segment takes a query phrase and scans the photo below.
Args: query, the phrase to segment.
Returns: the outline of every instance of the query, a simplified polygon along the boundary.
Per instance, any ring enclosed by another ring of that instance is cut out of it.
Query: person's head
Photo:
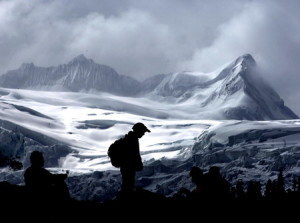
[[[43,167],[44,165],[44,160],[42,152],[38,151],[33,151],[30,156],[31,165],[35,167]]]
[[[145,133],[146,132],[151,132],[143,123],[139,122],[135,124],[134,124],[132,128],[134,133],[136,134],[138,138],[141,138]]]
[[[199,167],[195,166],[193,167],[192,167],[189,173],[189,174],[191,177],[192,182],[196,184],[199,184],[201,181],[203,176],[203,172]]]
[[[220,176],[221,175],[220,172],[220,168],[216,166],[213,166],[209,168],[209,175],[214,176]]]

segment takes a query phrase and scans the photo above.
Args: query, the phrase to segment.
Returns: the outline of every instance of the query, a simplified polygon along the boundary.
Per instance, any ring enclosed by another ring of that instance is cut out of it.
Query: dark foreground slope
[[[244,219],[253,220],[264,217],[270,219],[280,217],[290,218],[296,216],[296,210],[300,200],[300,193],[297,191],[291,191],[288,193],[278,193],[266,196],[257,196],[253,194],[245,194],[245,196],[214,197],[184,197],[180,196],[168,197],[142,189],[137,189],[131,200],[107,200],[103,202],[71,200],[50,202],[43,201],[37,202],[28,196],[24,187],[10,184],[6,182],[0,182],[0,195],[1,199],[0,203],[1,217],[13,222],[28,220],[32,222],[38,221],[43,222],[44,220],[57,221],[65,220],[69,221],[83,221],[87,222],[93,220],[102,221],[106,220],[119,221],[137,220],[141,221],[178,220],[191,220],[195,219],[204,220],[233,220]]]

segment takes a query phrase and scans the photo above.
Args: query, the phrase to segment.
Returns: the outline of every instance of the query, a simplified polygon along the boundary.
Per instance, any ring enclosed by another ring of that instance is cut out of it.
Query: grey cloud
[[[232,2],[224,11],[224,3],[217,1],[213,4],[208,1],[189,1],[188,4],[181,0],[165,1],[144,1],[130,0],[125,2],[120,0],[112,1],[83,1],[75,0],[70,2],[65,0],[47,1],[40,1],[34,0],[28,1],[15,0],[0,2],[4,18],[8,14],[12,15],[10,19],[5,21],[0,31],[5,31],[0,33],[1,46],[4,50],[1,55],[1,71],[14,68],[23,62],[33,62],[41,66],[58,64],[69,60],[81,52],[98,62],[112,66],[121,73],[142,78],[152,74],[174,71],[179,68],[180,63],[188,58],[192,58],[194,49],[205,46],[210,43],[216,34],[215,27],[220,22],[229,18],[242,4]],[[211,10],[219,16],[212,15]]]

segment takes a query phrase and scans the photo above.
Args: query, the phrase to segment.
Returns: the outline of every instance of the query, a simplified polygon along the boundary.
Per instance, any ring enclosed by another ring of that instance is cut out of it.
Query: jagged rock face
[[[37,89],[41,90],[62,91],[90,91],[95,90],[123,96],[141,96],[165,103],[174,103],[179,104],[186,103],[193,104],[198,111],[203,116],[199,119],[212,119],[264,120],[287,119],[294,119],[299,118],[289,108],[284,105],[284,101],[280,97],[259,75],[256,70],[256,62],[249,53],[239,57],[228,65],[217,71],[208,74],[188,72],[175,73],[155,75],[141,82],[129,77],[118,74],[113,68],[103,65],[97,64],[92,60],[80,55],[68,63],[57,67],[51,67],[47,68],[37,67],[32,64],[23,64],[19,69],[8,72],[0,77],[0,86],[8,88]],[[210,117],[210,112],[218,114]]]
[[[262,182],[266,182],[271,176],[275,177],[280,169],[284,168],[287,179],[286,183],[290,186],[293,179],[293,175],[298,175],[299,161],[300,154],[299,153],[300,147],[297,139],[300,133],[300,128],[296,125],[292,125],[293,121],[263,122],[239,121],[228,121],[211,128],[203,132],[198,138],[192,149],[193,153],[193,159],[198,166],[204,167],[216,165],[222,167],[223,172],[232,182],[236,182],[239,178],[242,179],[254,180],[256,179]]]
[[[59,166],[59,162],[60,158],[64,157],[71,152],[72,152],[71,148],[67,145],[49,137],[17,125],[11,122],[5,121],[0,119],[0,138],[1,142],[0,147],[0,168],[1,166],[1,159],[6,158],[15,158],[23,161],[24,168],[30,167],[30,155],[32,151],[37,150],[41,151],[47,159],[45,161],[45,167],[55,167]]]

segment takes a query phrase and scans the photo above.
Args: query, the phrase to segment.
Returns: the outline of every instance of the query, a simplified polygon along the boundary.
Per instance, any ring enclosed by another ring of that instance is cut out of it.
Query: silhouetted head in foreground
[[[190,172],[189,175],[191,176],[192,180],[192,182],[196,184],[197,185],[199,185],[203,179],[203,172],[199,167],[193,166],[195,167],[192,167]]]
[[[209,171],[209,175],[217,177],[221,177],[220,170],[220,168],[216,166],[211,166],[213,167],[210,167]]]
[[[33,151],[31,154],[30,158],[31,164],[34,167],[38,168],[42,168],[44,165],[44,160],[42,152],[38,151]]]
[[[134,124],[133,128],[132,126],[133,131],[139,139],[140,138],[146,133],[144,132],[151,132],[143,123],[139,122],[135,124]]]

